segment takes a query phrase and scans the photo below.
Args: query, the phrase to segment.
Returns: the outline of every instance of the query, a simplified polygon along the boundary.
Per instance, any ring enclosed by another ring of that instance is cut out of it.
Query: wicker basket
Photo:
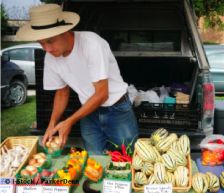
[[[4,140],[1,144],[0,148],[2,149],[3,146],[5,146],[9,149],[16,145],[20,145],[20,144],[28,148],[28,152],[27,155],[24,160],[17,169],[15,174],[17,174],[21,169],[28,161],[31,157],[33,155],[37,152],[38,136],[20,136],[18,137],[9,137]],[[15,176],[10,176],[13,177]]]
[[[191,157],[189,154],[187,157],[187,167],[189,171],[189,179],[188,186],[184,187],[173,187],[173,192],[188,192],[190,190],[192,183],[192,170],[191,161]],[[133,167],[132,168],[132,188],[136,191],[144,191],[144,186],[140,187],[136,187],[134,181],[135,171]],[[136,151],[135,150],[134,155],[136,155]]]

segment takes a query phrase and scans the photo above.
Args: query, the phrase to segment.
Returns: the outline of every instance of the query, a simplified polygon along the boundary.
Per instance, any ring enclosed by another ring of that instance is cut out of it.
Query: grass
[[[1,114],[1,141],[10,136],[23,136],[30,135],[31,127],[31,126],[36,119],[36,96],[29,96],[27,99],[26,103],[20,106],[2,109]]]

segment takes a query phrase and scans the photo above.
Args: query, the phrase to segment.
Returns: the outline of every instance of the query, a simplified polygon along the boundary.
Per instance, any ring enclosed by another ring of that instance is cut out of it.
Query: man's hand
[[[55,130],[57,130],[59,134],[60,146],[60,148],[63,148],[67,141],[69,133],[70,133],[72,126],[74,123],[72,124],[69,120],[68,118],[67,120],[60,122],[55,128]]]
[[[44,135],[42,142],[43,146],[44,144],[44,147],[47,141],[51,141],[52,139],[52,137],[57,131],[54,126],[48,126],[48,127]]]

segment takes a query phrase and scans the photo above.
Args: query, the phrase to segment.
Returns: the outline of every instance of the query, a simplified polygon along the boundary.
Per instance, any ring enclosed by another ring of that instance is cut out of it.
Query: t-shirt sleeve
[[[57,72],[55,68],[55,61],[53,60],[46,54],[44,64],[44,69],[43,80],[44,90],[56,90],[62,88],[64,88],[66,85],[66,83],[62,80],[60,76]]]
[[[110,49],[109,44],[105,41],[101,39],[98,41],[95,40],[92,44],[88,49],[89,53],[88,54],[88,67],[91,79],[92,82],[96,82],[100,80],[107,79],[108,77],[109,61],[109,57]]]

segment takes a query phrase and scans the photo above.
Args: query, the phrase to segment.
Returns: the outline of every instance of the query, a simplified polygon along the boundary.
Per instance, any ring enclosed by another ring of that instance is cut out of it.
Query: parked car
[[[21,105],[26,101],[27,95],[27,87],[28,83],[26,75],[25,75],[23,70],[18,67],[15,63],[11,62],[8,55],[2,55],[1,58],[1,102],[2,106],[8,107],[11,106]]]
[[[75,28],[76,31],[94,31],[108,41],[118,63],[124,81],[135,86],[139,90],[147,90],[164,86],[168,87],[177,83],[177,85],[188,85],[189,104],[171,104],[170,106],[163,103],[143,103],[134,109],[138,122],[140,137],[146,137],[157,128],[165,128],[172,132],[175,131],[178,135],[185,134],[190,135],[192,144],[198,144],[198,141],[194,143],[194,139],[199,141],[206,135],[213,133],[214,108],[214,87],[209,70],[209,66],[194,20],[194,15],[189,0],[161,0],[157,1],[153,0],[123,1],[111,0],[112,1],[76,0],[71,0],[64,3],[64,10],[77,12],[81,18],[80,22]],[[37,93],[37,128],[45,129],[49,123],[53,102],[54,92],[46,91],[42,90],[43,59],[39,59],[38,64],[37,83],[39,89]],[[71,115],[79,106],[79,101],[77,95],[72,96],[64,117]],[[78,124],[74,126],[74,134],[78,135]],[[39,58],[45,54],[40,52]]]
[[[215,90],[216,94],[224,94],[224,45],[204,45],[204,48],[209,62],[211,75],[215,86]]]
[[[14,46],[9,47],[2,50],[2,54],[6,54],[9,55],[11,62],[13,62],[19,66],[24,72],[28,80],[28,85],[34,85],[36,84],[35,77],[35,69],[34,54],[34,50],[37,49],[42,49],[39,43],[28,43],[26,44],[22,44]]]

